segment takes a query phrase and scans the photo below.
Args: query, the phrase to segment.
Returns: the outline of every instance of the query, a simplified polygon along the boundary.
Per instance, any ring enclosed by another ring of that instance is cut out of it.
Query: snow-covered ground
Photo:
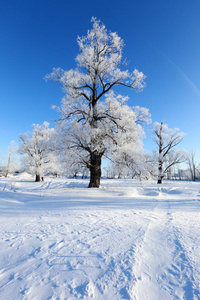
[[[23,174],[6,179],[0,178],[0,300],[35,299],[100,299],[104,300],[127,299],[150,300],[179,299],[200,299],[200,183],[184,182],[165,182],[160,187],[154,182],[146,182],[141,184],[132,180],[101,180],[101,189],[87,189],[88,181],[54,178],[45,178],[45,182],[35,183],[32,177],[26,174]]]

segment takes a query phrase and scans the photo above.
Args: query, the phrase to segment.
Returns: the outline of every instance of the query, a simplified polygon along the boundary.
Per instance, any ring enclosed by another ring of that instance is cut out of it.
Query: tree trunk
[[[99,188],[100,186],[101,168],[101,163],[102,155],[94,152],[90,154],[90,182],[88,187],[91,188]]]
[[[100,142],[96,136],[92,136],[91,139],[91,147],[92,151],[90,153],[90,182],[88,187],[91,188],[98,188],[100,187],[101,167],[101,161],[103,153],[98,153],[97,149]],[[93,86],[93,93],[90,98],[92,109],[92,119],[90,124],[92,129],[94,129],[94,130],[98,128],[97,117],[98,116],[97,109],[96,89],[96,83],[94,83]]]
[[[163,164],[162,160],[159,160],[158,175],[158,179],[157,184],[162,184],[163,174]]]
[[[163,172],[163,143],[162,134],[163,122],[161,122],[160,131],[158,136],[159,140],[159,152],[158,167],[158,179],[157,184],[162,184]]]
[[[36,182],[40,182],[41,181],[40,176],[41,175],[36,175],[35,183]]]

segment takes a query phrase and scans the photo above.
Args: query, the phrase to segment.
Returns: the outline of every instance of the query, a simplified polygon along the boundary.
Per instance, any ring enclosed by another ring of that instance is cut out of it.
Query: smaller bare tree
[[[175,147],[181,142],[184,137],[184,133],[179,132],[179,128],[172,129],[168,128],[168,126],[162,122],[161,123],[155,122],[153,131],[154,134],[153,138],[154,142],[158,145],[158,179],[157,184],[161,184],[165,174],[171,167],[177,164],[179,164],[185,161],[186,160],[185,153],[184,151],[179,151],[175,150]]]
[[[196,152],[193,151],[189,152],[187,158],[187,162],[189,169],[190,177],[192,181],[196,181],[198,177],[198,175],[200,171],[200,163],[197,163],[195,157],[195,153]]]

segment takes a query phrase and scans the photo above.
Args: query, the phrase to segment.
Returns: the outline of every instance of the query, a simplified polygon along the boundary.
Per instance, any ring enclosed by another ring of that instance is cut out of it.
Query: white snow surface
[[[101,189],[87,189],[88,180],[57,178],[46,177],[44,182],[35,183],[33,177],[25,173],[8,178],[0,178],[0,300],[35,299],[100,299],[104,300],[127,299],[150,300],[179,299],[200,299],[200,183],[173,181],[158,185],[154,182],[148,182],[140,183],[134,180],[111,180],[101,179]]]

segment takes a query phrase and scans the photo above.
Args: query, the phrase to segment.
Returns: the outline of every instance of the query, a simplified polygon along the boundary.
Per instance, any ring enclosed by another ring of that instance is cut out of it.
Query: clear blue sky
[[[0,130],[0,156],[4,154],[11,140],[18,142],[18,134],[31,131],[33,123],[49,122],[58,118],[58,114],[50,108],[52,104],[59,105],[63,95],[61,87],[57,84],[52,82],[45,82],[44,76],[52,71],[52,67],[60,67],[67,70],[76,66],[74,59],[78,53],[77,36],[86,35],[87,30],[91,28],[91,17],[95,16],[105,24],[108,30],[115,31],[125,40],[124,56],[130,62],[127,68],[131,71],[136,68],[147,76],[146,82],[147,86],[142,93],[137,94],[127,89],[123,89],[123,94],[130,96],[130,105],[138,105],[148,107],[152,115],[152,121],[165,121],[171,129],[177,127],[187,134],[179,148],[194,149],[200,161],[200,0],[194,0],[159,0],[136,0],[103,0],[99,1],[93,0],[72,0],[9,0],[0,2],[0,101],[1,105]],[[148,137],[144,142],[145,149],[151,151],[153,144]],[[152,129],[151,124],[147,129]]]

